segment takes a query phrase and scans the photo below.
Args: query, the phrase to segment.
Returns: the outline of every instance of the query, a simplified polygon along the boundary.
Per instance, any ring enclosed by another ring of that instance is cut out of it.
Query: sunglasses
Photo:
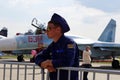
[[[47,30],[48,31],[52,31],[50,30],[57,28],[55,27],[47,27],[46,31]]]

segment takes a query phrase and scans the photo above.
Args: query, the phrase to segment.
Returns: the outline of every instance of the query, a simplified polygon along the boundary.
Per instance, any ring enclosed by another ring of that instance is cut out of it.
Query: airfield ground
[[[106,61],[102,62],[99,62],[101,61],[97,62],[99,61],[95,62],[92,62],[92,68],[95,69],[102,69],[107,70],[105,69],[114,70],[120,70],[120,69],[112,69],[111,64],[110,62],[104,62]],[[106,74],[99,73],[95,74],[98,76],[94,79],[97,80],[106,80]],[[0,62],[16,62],[18,61],[14,58],[10,59],[12,58],[3,58],[5,59],[0,59]],[[112,75],[110,76],[110,80],[120,80],[119,77],[120,77],[120,73],[119,75]],[[39,76],[40,72],[38,69],[36,73],[35,72],[36,76],[35,80],[40,80],[40,74]],[[93,76],[92,78],[93,74],[92,72],[89,72],[88,78],[90,79],[88,80],[93,80]],[[32,68],[27,71],[27,73],[28,71],[27,76],[32,75],[32,71],[31,73],[32,69]],[[4,65],[0,64],[0,73],[3,73],[3,66]],[[20,73],[21,77],[24,77],[23,72],[22,74],[23,70],[21,69],[20,68]],[[16,71],[14,69],[12,73],[13,75],[14,73],[13,77],[14,76],[16,75]],[[6,75],[6,80],[8,80],[10,79],[7,79],[7,75],[9,78],[9,74],[7,72]],[[29,59],[25,59],[26,63],[29,63]],[[31,80],[32,79],[29,79],[33,77],[28,77],[27,80]],[[11,80],[16,80],[16,78],[15,76],[14,79]],[[3,80],[2,77],[0,80]],[[80,64],[81,66],[81,61]],[[20,79],[22,80],[22,78]]]

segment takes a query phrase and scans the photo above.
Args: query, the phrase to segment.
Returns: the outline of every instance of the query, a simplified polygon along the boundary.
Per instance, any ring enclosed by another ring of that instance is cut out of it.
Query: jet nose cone
[[[17,48],[16,41],[14,38],[3,38],[5,39],[0,39],[0,51],[4,51],[15,50]]]

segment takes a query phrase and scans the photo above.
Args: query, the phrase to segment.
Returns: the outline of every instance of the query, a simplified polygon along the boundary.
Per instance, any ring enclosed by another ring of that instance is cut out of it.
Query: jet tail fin
[[[2,27],[4,28],[0,30],[0,35],[7,37],[7,33],[8,31],[6,27]]]
[[[112,19],[110,21],[102,33],[98,39],[99,41],[110,42],[114,42],[115,41],[115,37],[116,25],[116,21]]]

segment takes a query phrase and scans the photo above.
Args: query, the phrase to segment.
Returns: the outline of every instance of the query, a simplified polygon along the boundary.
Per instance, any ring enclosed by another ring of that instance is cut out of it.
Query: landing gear
[[[30,62],[35,62],[35,57],[31,57],[33,58],[30,58]]]
[[[22,54],[20,56],[19,54],[17,58],[18,62],[23,62],[24,61],[24,57]]]
[[[113,60],[112,63],[112,68],[116,68],[115,69],[119,68],[119,61],[117,60]]]
[[[114,56],[115,52],[112,52],[112,57],[113,59],[112,64],[112,68],[116,69],[120,67],[119,65],[119,61],[115,59],[115,54]]]

